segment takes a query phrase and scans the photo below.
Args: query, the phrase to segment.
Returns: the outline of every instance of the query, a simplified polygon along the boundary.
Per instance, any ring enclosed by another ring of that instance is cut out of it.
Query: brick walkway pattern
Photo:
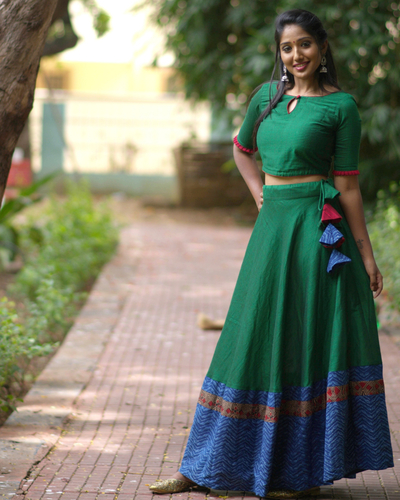
[[[32,469],[30,474],[21,484],[21,491],[13,498],[17,500],[95,500],[99,499],[144,500],[152,497],[147,485],[174,472],[181,460],[195,409],[198,395],[220,332],[204,332],[196,326],[197,313],[201,312],[224,319],[251,230],[247,228],[149,224],[137,224],[123,231],[123,241],[135,248],[135,281],[126,284],[130,290],[116,326],[103,351],[92,377],[76,402],[75,409],[56,445],[46,457]],[[317,499],[400,499],[400,451],[399,447],[400,405],[397,398],[400,375],[399,368],[400,350],[384,332],[381,337],[385,366],[386,386],[396,465],[394,469],[378,472],[366,472],[358,475],[356,480],[340,480],[332,487],[323,487]],[[192,492],[171,495],[182,500],[234,496],[239,498],[255,496],[238,492]]]

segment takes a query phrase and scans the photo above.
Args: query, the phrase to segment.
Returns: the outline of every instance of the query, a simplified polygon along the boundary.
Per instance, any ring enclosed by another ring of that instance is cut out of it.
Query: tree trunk
[[[38,69],[48,30],[57,4],[57,0],[1,0],[0,5],[0,73],[1,77],[0,90],[0,201],[3,197],[14,149],[33,105],[34,93]]]

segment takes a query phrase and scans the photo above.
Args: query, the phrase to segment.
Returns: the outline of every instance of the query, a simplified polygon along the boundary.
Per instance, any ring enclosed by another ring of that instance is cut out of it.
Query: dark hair
[[[294,88],[294,76],[289,72],[287,72],[288,82],[280,82],[277,89],[277,92],[272,99],[272,82],[273,84],[276,69],[279,63],[280,75],[281,78],[283,74],[283,63],[280,56],[280,42],[283,31],[286,25],[296,24],[312,36],[320,47],[327,39],[327,34],[319,18],[311,12],[301,9],[294,9],[282,13],[275,19],[275,38],[276,46],[275,63],[270,82],[270,87],[269,91],[270,103],[258,119],[254,127],[253,136],[254,149],[256,149],[256,136],[261,123],[272,111],[280,100],[285,91]],[[327,73],[321,73],[317,70],[318,81],[320,89],[326,92],[325,84],[331,86],[340,90],[337,79],[337,74],[329,43],[325,54],[326,60]],[[251,97],[264,85],[263,84],[256,88]]]

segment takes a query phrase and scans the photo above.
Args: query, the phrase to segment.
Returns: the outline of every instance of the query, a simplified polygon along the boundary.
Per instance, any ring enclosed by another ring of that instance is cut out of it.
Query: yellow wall
[[[46,88],[49,81],[51,87],[74,91],[130,93],[128,92],[165,92],[169,90],[168,85],[169,79],[174,76],[174,71],[170,68],[135,68],[132,64],[79,62],[59,61],[55,58],[47,58],[42,61],[37,83],[37,88]]]

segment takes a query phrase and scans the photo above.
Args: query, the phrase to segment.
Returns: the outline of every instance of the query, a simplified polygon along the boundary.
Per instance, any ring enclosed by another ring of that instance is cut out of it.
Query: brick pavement
[[[135,224],[124,231],[123,240],[137,249],[135,279],[127,284],[129,293],[117,323],[100,357],[95,371],[75,404],[74,411],[52,451],[30,470],[30,474],[21,484],[21,489],[14,500],[92,500],[112,498],[116,500],[144,500],[153,497],[146,486],[159,477],[165,478],[176,470],[181,459],[191,423],[200,387],[220,333],[202,331],[196,327],[197,313],[203,312],[214,317],[225,317],[239,268],[250,233],[248,228],[150,224]],[[400,403],[397,399],[398,390],[400,350],[384,331],[381,337],[386,373],[386,385],[396,467],[389,471],[360,473],[355,480],[340,480],[332,487],[323,487],[318,499],[400,499],[399,462]],[[184,500],[205,499],[207,492],[190,492],[171,496]],[[212,491],[207,497],[254,497],[250,494]]]

